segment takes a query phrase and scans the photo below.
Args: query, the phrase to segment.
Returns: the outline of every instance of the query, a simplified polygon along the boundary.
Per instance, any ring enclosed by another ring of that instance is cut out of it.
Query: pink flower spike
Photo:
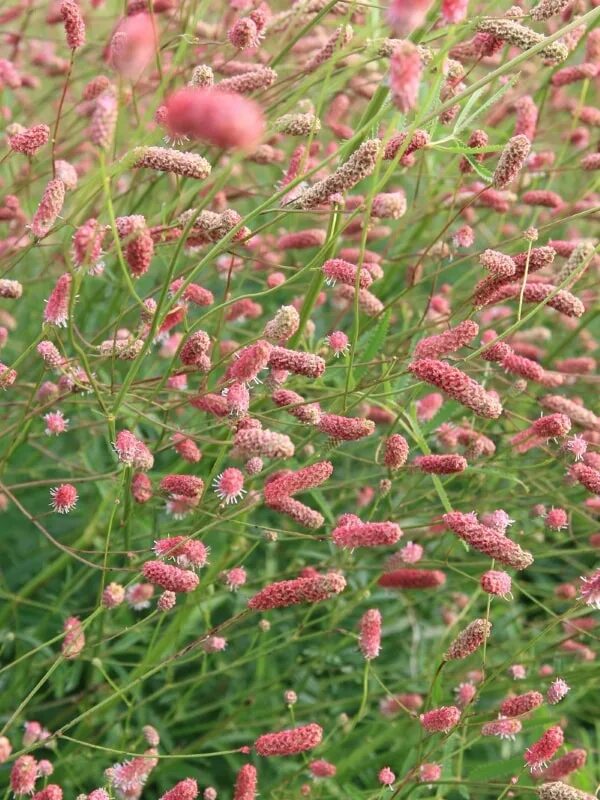
[[[66,328],[69,316],[69,308],[72,278],[70,274],[64,273],[57,281],[53,290],[48,299],[44,312],[44,322],[53,325]]]
[[[563,729],[559,726],[553,726],[544,733],[541,738],[525,751],[525,761],[532,773],[538,773],[546,766],[548,762],[562,745],[564,741]]]
[[[63,514],[69,513],[76,506],[78,498],[77,491],[73,485],[67,483],[51,489],[50,494],[52,499],[51,506],[55,512]]]
[[[252,764],[246,764],[242,766],[237,775],[234,791],[234,800],[255,800],[257,793],[257,770]]]
[[[31,230],[35,237],[40,238],[44,237],[51,229],[62,209],[65,197],[65,186],[61,179],[51,179],[45,188],[39,205],[34,215],[31,226]]]
[[[315,723],[275,733],[264,734],[255,741],[254,746],[258,756],[279,756],[294,755],[314,748],[321,742],[323,734],[321,726]]]
[[[198,788],[196,780],[189,778],[179,781],[174,787],[173,787],[162,795],[161,800],[196,800],[198,793]]]
[[[570,690],[569,685],[561,678],[556,678],[550,685],[545,696],[549,704],[556,704],[564,698]]]
[[[369,609],[361,618],[359,625],[359,646],[363,655],[366,660],[371,660],[377,657],[380,651],[381,633],[382,618],[379,609]]]
[[[588,605],[600,610],[600,568],[598,568],[591,576],[582,578],[580,593],[580,598]]]
[[[244,475],[239,469],[231,467],[226,469],[214,479],[213,484],[215,488],[215,492],[219,498],[227,504],[237,503],[241,499],[246,492],[244,488]]]
[[[420,715],[420,720],[424,729],[429,732],[440,732],[447,733],[460,722],[461,712],[455,705],[433,709]]]
[[[378,775],[378,779],[381,784],[391,789],[393,784],[396,780],[396,776],[394,772],[388,767],[384,767],[379,771]]]

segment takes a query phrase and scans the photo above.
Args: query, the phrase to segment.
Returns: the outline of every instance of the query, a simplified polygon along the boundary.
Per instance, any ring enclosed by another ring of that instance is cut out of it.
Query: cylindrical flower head
[[[79,655],[85,645],[85,635],[80,621],[78,617],[68,617],[63,626],[65,632],[61,648],[62,656],[67,659],[74,659]]]
[[[477,650],[486,641],[490,634],[492,626],[488,619],[476,619],[467,626],[459,635],[450,646],[444,655],[444,660],[449,660],[464,659]]]
[[[294,755],[314,748],[322,741],[323,731],[320,725],[313,723],[299,727],[262,735],[255,741],[254,746],[258,756],[279,756]]]
[[[63,20],[65,31],[67,44],[69,48],[74,49],[81,47],[85,44],[86,32],[85,24],[78,3],[74,0],[62,0],[60,8],[60,13]]]
[[[427,358],[437,359],[441,356],[454,352],[469,343],[479,333],[479,326],[473,320],[464,320],[456,326],[441,334],[428,337],[418,342],[415,348],[414,357],[418,359]]]
[[[332,533],[332,539],[335,545],[341,548],[352,549],[359,547],[368,547],[389,546],[395,544],[404,534],[397,524],[390,522],[377,522],[363,523],[359,520],[346,522],[337,526]]]
[[[549,704],[556,704],[562,700],[566,696],[570,689],[567,683],[562,678],[556,678],[550,685],[545,696]]]
[[[423,66],[419,50],[415,44],[408,40],[403,40],[396,45],[390,59],[390,66],[389,83],[392,102],[401,113],[405,114],[415,108],[417,104]]]
[[[198,788],[196,780],[188,778],[178,782],[174,787],[173,787],[161,796],[160,800],[196,800],[198,793]]]
[[[361,618],[359,625],[359,647],[365,659],[371,660],[377,657],[380,651],[382,617],[379,609],[369,609]]]
[[[568,776],[571,773],[585,766],[587,758],[587,753],[584,749],[578,748],[570,751],[549,764],[542,774],[543,778],[552,781],[557,781]]]
[[[519,570],[525,569],[533,563],[533,556],[503,534],[481,524],[470,515],[459,512],[450,512],[443,516],[445,524],[456,534],[474,549],[496,559],[503,564]]]
[[[295,472],[288,473],[272,480],[266,485],[264,491],[267,504],[273,500],[279,499],[282,495],[287,496],[292,496],[298,492],[317,487],[323,483],[330,477],[333,472],[333,467],[330,461],[321,461],[307,467],[302,468]]]
[[[514,260],[509,256],[495,250],[487,249],[481,254],[479,259],[481,264],[495,277],[500,278],[505,278],[514,275],[516,271],[516,266]]]
[[[530,11],[530,15],[534,20],[539,21],[547,19],[561,12],[568,4],[570,0],[540,0],[542,1]]]
[[[542,694],[536,691],[530,691],[523,694],[508,698],[503,701],[500,706],[500,715],[507,717],[518,717],[533,710],[542,704],[544,699]]]
[[[524,165],[531,148],[531,143],[527,137],[523,135],[517,135],[509,140],[502,153],[492,179],[493,186],[497,189],[503,189],[510,185],[517,176]]]
[[[172,474],[164,477],[160,483],[160,488],[162,492],[171,495],[181,495],[185,497],[196,498],[204,491],[204,482],[200,478],[190,475],[180,475]]]
[[[22,755],[16,759],[11,769],[10,776],[10,788],[15,795],[32,794],[34,790],[36,780],[38,776],[38,765],[36,759],[30,755]]]
[[[483,725],[481,731],[482,735],[487,736],[496,736],[502,739],[514,739],[515,735],[519,733],[522,728],[521,720],[509,718],[502,717]]]
[[[345,578],[338,573],[332,572],[323,575],[318,574],[314,576],[304,577],[277,582],[269,585],[264,588],[248,601],[248,607],[253,610],[262,611],[305,603],[315,603],[329,599],[343,591],[346,585]]]
[[[289,458],[293,456],[295,451],[294,445],[287,435],[257,428],[242,428],[235,433],[234,440],[234,446],[236,453],[246,458],[254,457],[275,458]]]
[[[108,150],[112,143],[118,115],[118,103],[115,91],[111,87],[103,92],[96,98],[93,112],[90,124],[90,141],[103,150]]]
[[[417,589],[415,590],[436,588],[445,584],[446,580],[445,574],[439,570],[434,570],[410,568],[404,568],[385,573],[378,579],[378,585],[386,588],[407,589]]]
[[[189,570],[185,570],[165,563],[160,561],[149,561],[144,563],[142,571],[145,578],[154,585],[157,585],[166,590],[178,593],[187,593],[195,590],[199,583],[199,579],[196,573]]]
[[[357,266],[349,262],[342,259],[337,258],[326,260],[322,267],[322,271],[326,278],[328,283],[333,284],[337,281],[348,285],[355,286],[358,278],[358,284],[360,288],[367,288],[371,285],[373,280],[371,275],[367,269],[363,267],[359,270]]]
[[[293,306],[290,305],[279,308],[274,318],[267,323],[264,330],[265,337],[277,343],[282,344],[286,342],[298,330],[300,319],[298,312]]]
[[[184,536],[175,536],[163,538],[156,540],[153,548],[157,557],[160,558],[176,560],[179,566],[186,568],[201,568],[206,565],[208,556],[208,549],[201,541],[190,539]]]
[[[385,441],[383,462],[386,467],[393,471],[400,469],[407,461],[409,450],[408,444],[403,436],[399,434],[393,434]]]
[[[246,383],[250,382],[256,379],[259,372],[267,367],[273,348],[271,344],[265,340],[260,340],[241,350],[229,367],[226,374],[227,378]]]
[[[49,232],[61,211],[64,203],[65,195],[65,187],[63,182],[59,179],[53,179],[48,182],[45,188],[39,205],[34,215],[31,225],[31,230],[35,237],[42,238]]]
[[[257,772],[255,767],[250,764],[244,764],[238,772],[234,790],[234,800],[255,800],[257,793]]]
[[[204,88],[188,87],[177,90],[168,97],[166,103],[166,124],[173,136],[185,136],[206,142],[220,148],[252,151],[257,147],[264,133],[264,120],[262,111],[256,102],[242,96],[238,93],[223,91],[223,85],[216,88]]]
[[[539,772],[554,755],[559,748],[563,745],[564,739],[562,728],[559,726],[553,726],[544,733],[541,738],[525,751],[525,761],[533,773]]]
[[[433,709],[420,715],[420,720],[424,729],[429,732],[442,732],[446,733],[458,724],[461,714],[459,709],[455,706],[447,706]]]
[[[301,352],[274,345],[271,350],[268,361],[268,366],[273,370],[282,370],[305,376],[313,379],[321,376],[325,370],[325,362],[322,358],[311,353]]]
[[[23,129],[18,133],[8,136],[8,144],[11,150],[30,156],[34,155],[36,151],[48,142],[50,135],[50,130],[48,126],[44,124],[39,124],[27,129]]]
[[[414,361],[409,365],[409,370],[420,379],[429,383],[439,388],[450,397],[456,400],[480,416],[494,419],[500,416],[503,410],[500,402],[479,384],[457,368],[436,359],[425,358]]]
[[[453,474],[462,472],[467,468],[468,464],[466,459],[462,456],[454,454],[433,454],[416,457],[412,463],[419,470],[427,474]]]
[[[322,414],[318,424],[318,429],[336,440],[345,441],[353,441],[371,435],[375,429],[375,423],[371,420],[360,418],[353,418],[332,414]]]
[[[320,759],[309,762],[309,769],[314,778],[323,778],[332,777],[336,775],[337,770],[334,764],[322,759]]]
[[[510,577],[506,572],[494,570],[490,570],[481,575],[480,584],[483,590],[487,593],[495,596],[499,596],[505,598],[510,595],[512,585],[512,581]]]
[[[580,790],[567,784],[557,781],[558,782],[545,783],[537,788],[539,800],[597,800],[596,796]]]
[[[284,408],[287,412],[306,424],[313,425],[317,424],[322,414],[321,409],[318,403],[306,403],[301,395],[291,390],[283,389],[277,389],[272,393],[272,398],[278,407]]]
[[[115,442],[113,446],[120,462],[137,470],[144,472],[148,471],[153,467],[154,461],[153,455],[144,443],[128,430],[122,430],[117,434]]]
[[[137,168],[146,168],[201,180],[205,179],[211,173],[211,166],[205,158],[195,153],[189,153],[169,148],[147,146],[134,148],[132,155],[135,159],[132,167]]]

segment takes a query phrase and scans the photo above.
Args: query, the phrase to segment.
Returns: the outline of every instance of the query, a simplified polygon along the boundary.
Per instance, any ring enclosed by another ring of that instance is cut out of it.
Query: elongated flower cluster
[[[258,755],[266,757],[271,756],[281,756],[294,755],[314,748],[322,741],[323,729],[316,722],[306,725],[273,733],[264,734],[255,741],[254,747]]]
[[[345,519],[332,531],[332,541],[339,547],[349,549],[360,547],[376,547],[393,545],[400,539],[403,533],[397,524],[390,522],[376,522],[362,523],[359,518],[354,517],[350,519]]]
[[[139,168],[147,168],[161,172],[165,172],[201,180],[205,179],[211,173],[211,167],[208,161],[200,155],[193,153],[186,153],[175,149],[159,147],[140,147],[133,150],[132,155],[135,159],[132,167]]]
[[[379,609],[370,609],[362,615],[359,625],[359,647],[365,659],[370,660],[375,658],[379,655],[381,642],[381,633],[382,617]]]
[[[151,584],[159,586],[163,589],[177,593],[187,593],[193,591],[198,585],[199,579],[195,572],[177,567],[158,561],[148,561],[144,563],[142,571],[145,579],[149,581]]]
[[[504,535],[480,523],[470,515],[459,512],[448,512],[443,518],[446,525],[472,548],[493,558],[506,566],[522,571],[533,563],[533,556],[528,552],[524,550],[515,542],[509,539]]]
[[[444,585],[446,581],[446,576],[442,571],[438,570],[408,568],[404,568],[385,573],[378,579],[378,585],[386,588],[407,589],[430,589],[439,587]]]
[[[409,370],[417,377],[439,388],[447,395],[473,411],[480,416],[494,419],[500,416],[502,412],[502,405],[495,397],[483,389],[483,387],[457,368],[451,366],[445,362],[430,358],[414,360],[409,366]]]
[[[454,706],[447,706],[430,710],[420,715],[420,720],[423,727],[427,732],[441,732],[446,733],[456,726],[460,720],[461,714],[459,709]]]
[[[466,658],[478,649],[487,639],[490,635],[492,626],[488,619],[476,619],[467,626],[459,635],[450,646],[444,655],[444,660],[448,661]]]
[[[343,591],[346,586],[345,578],[340,574],[333,571],[324,575],[317,575],[276,582],[265,587],[248,601],[248,607],[253,610],[264,611],[276,608],[281,608],[304,603],[315,603],[327,600]]]
[[[470,342],[479,333],[479,326],[473,320],[465,320],[456,326],[441,334],[425,338],[418,343],[414,352],[415,359],[437,359],[444,355],[454,352]]]

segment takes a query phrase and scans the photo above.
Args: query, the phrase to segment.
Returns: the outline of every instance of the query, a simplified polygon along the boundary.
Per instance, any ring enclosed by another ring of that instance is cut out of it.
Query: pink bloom
[[[378,779],[381,784],[385,786],[391,787],[396,780],[396,776],[394,772],[388,767],[384,767],[379,771],[378,775]]]
[[[15,134],[8,136],[8,143],[11,150],[30,156],[34,155],[36,151],[48,142],[50,135],[50,130],[48,126],[44,124],[39,124]]]
[[[34,215],[31,226],[32,233],[38,238],[42,238],[49,232],[61,211],[64,203],[65,195],[65,187],[63,182],[59,179],[53,179],[48,182],[45,188],[38,207]]]
[[[165,558],[176,560],[178,565],[184,568],[202,568],[207,564],[208,549],[201,541],[190,539],[184,536],[174,536],[160,539],[156,541],[153,548],[155,553],[158,558]]]
[[[244,478],[243,474],[239,469],[231,467],[226,469],[214,479],[213,484],[215,488],[215,492],[219,498],[227,504],[235,503],[242,499],[246,491],[244,488]]]
[[[443,20],[447,23],[457,23],[466,19],[467,15],[468,0],[443,0],[441,10]]]
[[[208,637],[202,644],[202,648],[203,648],[205,652],[210,653],[220,652],[224,650],[227,645],[227,641],[225,638],[212,635]]]
[[[135,583],[128,587],[126,591],[126,602],[136,611],[142,610],[150,606],[150,601],[154,593],[154,585],[147,583]]]
[[[105,229],[95,218],[91,218],[77,228],[72,238],[72,256],[75,266],[80,267],[87,266],[91,274],[97,274],[102,271],[103,266],[100,261],[102,250],[102,241],[105,233]]]
[[[256,380],[259,372],[267,367],[272,350],[272,345],[268,342],[264,340],[259,341],[239,351],[236,358],[229,367],[227,371],[226,377],[240,382],[247,383]]]
[[[418,378],[438,387],[448,395],[480,416],[494,419],[500,416],[502,412],[502,406],[499,401],[479,384],[460,370],[444,362],[428,358],[413,361],[409,366],[409,370]]]
[[[360,418],[349,417],[333,414],[323,414],[319,420],[318,427],[321,432],[327,434],[335,440],[346,441],[353,441],[371,435],[375,429],[375,425],[371,420]]]
[[[119,606],[125,599],[125,588],[118,583],[112,582],[104,589],[102,596],[102,605],[104,608],[111,609]]]
[[[500,706],[500,715],[507,717],[517,717],[529,712],[536,708],[543,703],[543,695],[536,691],[530,691],[523,694],[508,698],[503,701]]]
[[[391,0],[387,14],[390,24],[396,33],[400,36],[409,34],[416,28],[423,24],[428,11],[432,4],[432,0]]]
[[[442,772],[442,769],[441,765],[434,763],[422,763],[419,769],[419,780],[423,783],[430,783],[439,780]]]
[[[321,726],[315,723],[274,733],[263,734],[255,741],[254,746],[258,756],[277,756],[294,755],[316,747],[321,742],[323,733]]]
[[[10,776],[10,785],[11,789],[15,795],[29,794],[33,793],[37,776],[37,763],[35,758],[30,755],[22,755],[16,759],[11,769]]]
[[[170,611],[171,609],[175,607],[177,599],[176,593],[171,591],[165,590],[167,591],[162,592],[158,599],[157,604],[157,608],[159,611],[166,612]]]
[[[66,273],[59,277],[54,288],[49,297],[44,312],[44,322],[53,325],[66,327],[69,315],[69,307],[72,279],[70,274]]]
[[[515,680],[522,680],[526,678],[527,672],[525,667],[521,664],[513,664],[508,669],[508,674]]]
[[[361,618],[359,625],[359,647],[365,659],[370,660],[376,658],[379,654],[380,650],[382,617],[378,609],[369,609]]]
[[[488,620],[482,619],[476,619],[467,626],[459,635],[450,646],[444,655],[444,660],[451,660],[464,659],[480,647],[487,639],[491,632],[492,625]]]
[[[568,517],[566,511],[561,508],[553,508],[547,512],[545,519],[547,526],[551,529],[557,531],[568,527]]]
[[[393,434],[385,441],[383,464],[394,472],[399,469],[405,464],[408,457],[409,449],[408,444],[403,436],[399,434]]]
[[[238,772],[234,790],[234,800],[255,800],[257,793],[257,772],[255,767],[250,764],[244,764]]]
[[[353,549],[359,547],[369,547],[388,546],[396,543],[404,533],[395,522],[381,522],[363,523],[358,518],[354,520],[344,520],[332,531],[332,539],[335,545],[342,548]]]
[[[462,456],[454,454],[435,454],[431,455],[418,456],[414,459],[413,464],[419,470],[427,474],[454,474],[464,471],[468,465],[466,459]]]
[[[234,444],[236,453],[244,457],[289,458],[294,455],[295,449],[293,443],[287,435],[258,428],[245,428],[237,431],[234,437]]]
[[[476,694],[476,688],[474,684],[469,682],[463,682],[456,687],[455,691],[457,704],[459,708],[464,709],[472,702]]]
[[[472,516],[458,512],[451,512],[443,516],[445,524],[456,534],[474,549],[496,559],[502,564],[518,569],[525,569],[533,563],[533,556],[504,535],[477,522]]]
[[[178,782],[174,787],[173,787],[162,795],[161,800],[195,800],[198,795],[198,788],[196,780],[188,778]]]
[[[578,748],[570,751],[549,764],[547,768],[543,771],[542,776],[545,780],[554,781],[558,781],[566,777],[571,773],[585,766],[587,758],[587,752],[583,749]]]
[[[153,497],[153,489],[152,484],[148,476],[139,472],[133,476],[131,483],[131,489],[132,495],[136,503],[142,504],[147,502]]]
[[[78,496],[75,487],[71,484],[66,483],[51,489],[50,494],[52,498],[51,505],[54,511],[63,514],[69,513],[77,505]]]
[[[520,732],[522,728],[522,723],[517,719],[512,719],[500,716],[497,720],[484,724],[481,730],[482,735],[487,736],[496,736],[502,739],[510,739],[514,740],[516,734]]]
[[[512,583],[510,576],[506,572],[494,570],[489,570],[482,575],[480,581],[481,586],[484,591],[489,594],[506,598],[510,596]]]
[[[81,47],[85,44],[85,32],[86,34],[85,24],[79,6],[75,0],[62,0],[60,11],[64,24],[67,44],[72,50]]]
[[[181,496],[194,499],[199,497],[204,489],[204,485],[203,480],[195,476],[179,474],[172,474],[165,477],[160,481],[160,490],[168,495]]]
[[[322,358],[311,353],[301,352],[285,348],[278,346],[272,348],[269,358],[268,365],[272,370],[285,370],[300,375],[314,379],[320,377],[325,371],[325,362]]]
[[[0,764],[6,762],[10,756],[12,751],[12,746],[8,738],[4,736],[0,736]]]
[[[122,430],[117,435],[116,440],[113,446],[120,462],[128,466],[144,472],[150,470],[154,463],[154,459],[150,451],[144,443],[128,430]]]
[[[415,358],[438,358],[443,355],[454,352],[470,342],[479,333],[479,326],[473,320],[465,320],[454,327],[438,335],[427,337],[419,341],[415,349],[414,354]]]
[[[316,603],[329,599],[344,590],[346,586],[346,582],[343,576],[335,572],[331,572],[323,575],[318,574],[314,576],[304,577],[272,583],[261,590],[248,601],[248,607],[253,610],[262,611],[305,603]]]
[[[222,574],[222,576],[226,584],[231,591],[235,591],[246,583],[247,577],[246,570],[242,567],[236,567]]]
[[[85,635],[80,621],[78,617],[69,617],[64,624],[64,636],[61,648],[62,655],[67,659],[74,659],[79,655],[85,645]]]
[[[321,759],[319,760],[315,760],[309,763],[309,769],[312,775],[316,778],[320,778],[335,777],[337,770],[335,765],[325,760]]]
[[[378,579],[378,585],[387,588],[410,589],[423,589],[436,588],[445,584],[446,578],[445,574],[441,571],[437,570],[417,569],[406,568],[385,573]]]
[[[544,733],[541,738],[525,751],[525,761],[529,766],[532,773],[539,772],[553,756],[562,745],[564,741],[563,732],[561,726],[553,726]]]
[[[50,412],[43,417],[46,424],[45,433],[48,435],[53,435],[57,436],[68,430],[69,419],[65,419],[61,411],[57,410],[56,412]]]
[[[455,705],[433,709],[420,715],[420,720],[424,729],[429,732],[442,732],[447,733],[458,724],[461,715],[459,710]]]
[[[126,17],[119,23],[110,41],[109,60],[122,77],[136,82],[149,65],[153,62],[158,46],[158,36],[153,19],[150,14],[143,12],[131,17]]]
[[[144,563],[142,570],[144,577],[152,584],[157,585],[166,590],[178,593],[187,593],[192,591],[198,586],[199,580],[195,572],[189,570],[185,570],[159,561],[149,561]]]
[[[581,599],[588,605],[600,609],[600,567],[589,577],[582,577],[582,581],[581,585],[580,594]]]
[[[251,151],[257,147],[264,133],[264,121],[262,111],[256,102],[233,92],[225,92],[218,89],[188,88],[176,90],[166,99],[166,123],[173,136],[188,136],[225,149],[239,149]]]
[[[556,704],[564,698],[570,690],[570,688],[566,682],[560,678],[556,678],[550,685],[546,694],[547,701],[551,704]]]
[[[405,114],[415,108],[417,104],[422,71],[421,57],[417,48],[412,42],[405,40],[397,44],[390,59],[390,74],[389,81],[392,100],[394,104],[401,112]]]
[[[416,406],[417,417],[420,422],[425,422],[429,421],[437,414],[443,403],[443,398],[441,394],[435,392],[424,396],[424,397],[417,401]]]
[[[180,457],[191,463],[198,463],[202,457],[202,453],[192,438],[186,437],[184,434],[174,433],[171,438],[174,444],[174,448]]]

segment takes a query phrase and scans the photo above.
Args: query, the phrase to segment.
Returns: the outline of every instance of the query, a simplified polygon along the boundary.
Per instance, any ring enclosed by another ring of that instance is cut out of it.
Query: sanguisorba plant
[[[5,0],[0,9],[0,598],[0,770],[3,798],[122,800],[403,798],[581,800],[594,797],[600,781],[598,618],[600,603],[600,423],[598,393],[600,174],[600,4],[594,0],[305,0]]]

